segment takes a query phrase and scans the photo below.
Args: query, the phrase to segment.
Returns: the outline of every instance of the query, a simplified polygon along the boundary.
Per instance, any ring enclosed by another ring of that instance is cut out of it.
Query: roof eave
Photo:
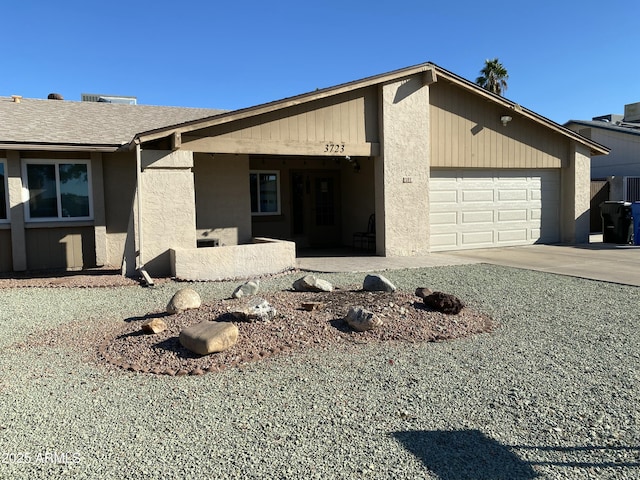
[[[64,152],[68,151],[97,152],[109,153],[121,150],[124,145],[118,144],[90,144],[35,142],[14,142],[0,141],[0,149],[11,150],[22,150],[35,151],[39,150],[54,151],[60,151]]]

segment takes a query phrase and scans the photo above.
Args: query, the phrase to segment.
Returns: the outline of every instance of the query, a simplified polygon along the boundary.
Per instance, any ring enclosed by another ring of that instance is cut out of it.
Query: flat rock
[[[141,329],[144,333],[155,334],[163,332],[167,329],[167,325],[161,318],[155,318],[141,325]]]
[[[181,331],[179,336],[179,340],[182,346],[197,354],[206,355],[217,352],[221,352],[233,346],[237,343],[239,332],[237,326],[229,322],[204,321],[186,328]]]
[[[360,306],[350,308],[345,319],[348,325],[354,330],[361,332],[375,329],[381,327],[383,324],[382,320],[376,317],[373,312],[367,310]]]
[[[365,278],[363,284],[363,289],[367,291],[377,291],[392,292],[396,291],[396,287],[388,279],[383,276],[379,274],[368,274]]]
[[[333,292],[333,287],[331,283],[325,280],[316,277],[315,275],[309,274],[297,280],[293,283],[293,289],[297,291],[306,292]]]
[[[248,281],[240,285],[236,288],[232,294],[232,298],[240,298],[250,296],[257,294],[259,287],[259,281]]]
[[[201,299],[198,293],[194,290],[190,288],[184,288],[177,291],[173,296],[166,307],[166,311],[171,314],[176,314],[186,310],[198,308],[201,306]]]

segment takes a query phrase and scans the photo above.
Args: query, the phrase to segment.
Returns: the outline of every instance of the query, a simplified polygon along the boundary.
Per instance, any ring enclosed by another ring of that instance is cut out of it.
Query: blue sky
[[[45,98],[51,92],[61,93],[66,100],[80,100],[81,92],[137,96],[140,104],[234,109],[243,108],[429,61],[474,82],[485,59],[497,57],[510,72],[506,97],[559,123],[610,113],[622,113],[626,103],[640,102],[640,1],[542,0],[447,1],[326,0],[321,2],[236,0],[232,2],[143,0],[79,1],[10,0],[3,3],[1,96],[20,95],[27,98]]]

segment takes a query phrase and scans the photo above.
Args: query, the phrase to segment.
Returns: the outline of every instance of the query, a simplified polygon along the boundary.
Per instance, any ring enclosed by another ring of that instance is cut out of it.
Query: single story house
[[[556,242],[588,243],[590,156],[608,153],[604,146],[429,62],[246,109],[225,112],[195,109],[0,97],[0,272],[62,268],[73,269],[105,265],[118,267],[128,276],[142,270],[152,276],[172,275],[186,279],[220,279],[274,272],[295,266],[296,249],[352,245],[355,233],[366,229],[369,218],[375,218],[375,254],[382,256],[416,256],[436,251]]]

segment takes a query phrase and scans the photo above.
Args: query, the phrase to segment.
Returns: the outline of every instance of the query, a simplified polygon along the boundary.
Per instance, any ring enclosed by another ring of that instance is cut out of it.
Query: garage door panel
[[[431,192],[430,200],[435,204],[444,203],[450,203],[454,204],[458,203],[457,191],[453,190],[444,190],[440,191]]]
[[[431,247],[437,249],[449,246],[447,245],[455,244],[457,240],[457,234],[453,233],[449,233],[441,234],[431,232],[430,239]]]
[[[457,216],[456,212],[440,212],[436,213],[431,213],[431,223],[432,227],[437,226],[443,225],[454,226],[457,224]]]
[[[431,172],[430,200],[431,226],[431,250],[446,250],[532,244],[539,241],[554,242],[559,240],[559,210],[560,194],[559,170],[475,170],[435,169]]]
[[[494,202],[494,190],[481,189],[483,190],[464,190],[461,192],[462,196],[462,202]]]
[[[485,210],[481,211],[462,212],[461,224],[471,224],[484,223],[493,224],[494,220],[494,212],[491,210]]]
[[[498,221],[500,222],[527,221],[527,213],[528,213],[527,209],[521,209],[519,210],[506,210],[498,211]]]
[[[477,248],[478,245],[491,246],[494,242],[494,234],[493,230],[486,230],[482,231],[462,233],[461,237],[462,245],[465,246],[471,246]]]
[[[498,189],[498,201],[502,202],[509,201],[527,201],[528,197],[528,189]]]
[[[505,244],[505,243],[510,244],[513,242],[526,242],[528,239],[528,230],[529,229],[525,228],[511,230],[501,231],[498,232],[498,243]]]

